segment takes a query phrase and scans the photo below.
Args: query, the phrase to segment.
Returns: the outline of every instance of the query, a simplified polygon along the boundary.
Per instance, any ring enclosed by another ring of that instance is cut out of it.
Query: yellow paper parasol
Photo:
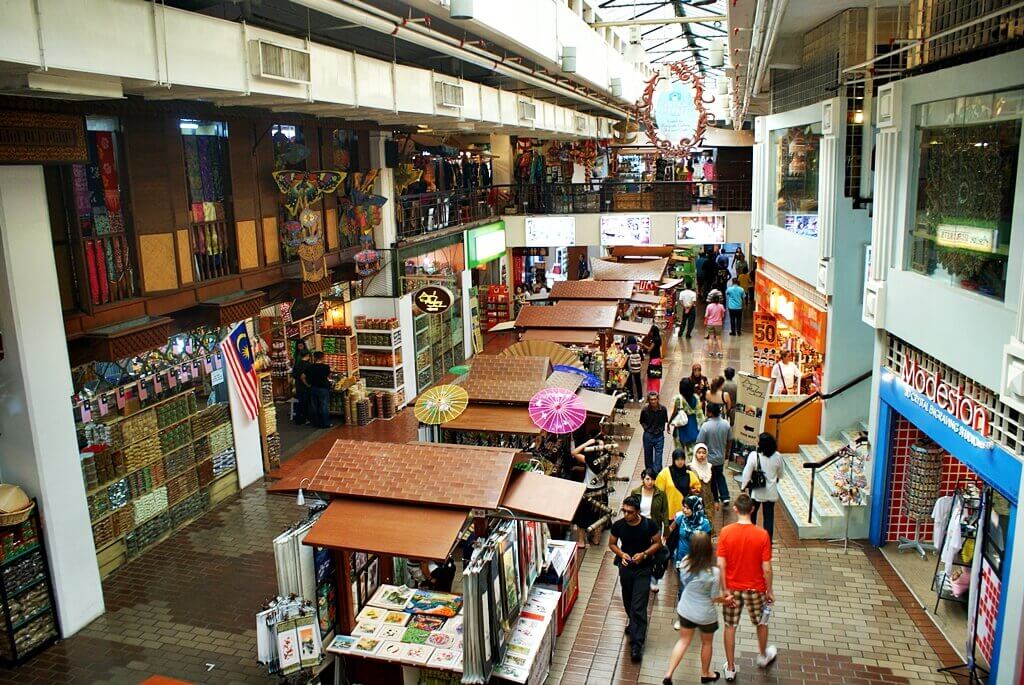
[[[447,384],[430,388],[419,396],[414,407],[414,414],[420,422],[435,425],[454,420],[467,408],[469,398],[465,389],[455,385]]]

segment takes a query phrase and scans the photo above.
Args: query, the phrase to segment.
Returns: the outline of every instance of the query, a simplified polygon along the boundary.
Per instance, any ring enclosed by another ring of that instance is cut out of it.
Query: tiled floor
[[[76,636],[51,648],[18,670],[0,670],[0,685],[140,683],[152,674],[221,685],[273,682],[254,661],[253,612],[276,589],[271,539],[303,514],[290,497],[268,495],[258,482],[104,581],[107,613]],[[823,545],[801,543],[779,511],[776,551],[776,592],[779,604],[772,620],[772,640],[781,648],[778,663],[765,673],[753,667],[753,630],[746,624],[739,634],[741,682],[788,683],[830,682],[851,684],[949,682],[933,672],[940,663],[956,663],[956,656],[877,550],[843,552]],[[595,547],[586,554],[581,571],[581,596],[558,645],[549,683],[571,685],[586,683],[660,683],[675,636],[670,626],[675,582],[668,579],[651,603],[652,619],[644,662],[631,664],[623,635],[624,615],[618,594],[616,572],[604,547]],[[324,454],[335,439],[344,437],[402,442],[415,438],[416,422],[408,410],[389,422],[377,421],[365,428],[338,427],[330,431],[289,430],[285,445],[302,452],[283,466],[286,471],[304,459]],[[680,374],[688,372],[691,360],[702,361],[709,376],[727,365],[749,370],[750,336],[727,338],[725,360],[703,358],[701,337],[671,343],[667,356],[663,396],[671,398]],[[676,683],[697,682],[696,654],[693,647],[676,674]],[[631,440],[620,474],[631,474],[635,482],[639,469],[639,440]],[[722,650],[718,637],[714,667],[720,669]],[[496,337],[487,347],[492,350],[508,342]],[[613,499],[620,499],[628,484],[620,483]],[[636,409],[627,416],[635,424]]]

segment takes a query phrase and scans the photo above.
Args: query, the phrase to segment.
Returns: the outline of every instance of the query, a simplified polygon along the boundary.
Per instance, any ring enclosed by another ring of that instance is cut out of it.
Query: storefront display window
[[[1013,208],[1020,147],[1021,119],[1024,114],[1024,93],[1023,89],[977,96],[955,98],[919,105],[915,112],[919,144],[916,165],[917,185],[907,267],[912,271],[1000,300],[1004,299],[1011,242]]]
[[[230,201],[231,191],[227,123],[221,122],[183,119],[178,122],[182,137],[189,202],[190,234],[194,270],[199,280],[218,278],[233,273],[230,226],[232,222]]]
[[[778,130],[772,132],[772,140],[775,153],[776,197],[777,226],[801,236],[818,237],[818,187],[820,142],[822,134],[820,121],[812,124],[796,126]]]
[[[62,168],[64,179],[63,187],[71,190],[66,195],[70,219],[69,231],[74,257],[68,257],[76,266],[79,306],[91,308],[135,296],[135,281],[122,183],[121,146],[121,128],[118,118],[87,116],[86,121],[86,140],[90,160],[85,164],[75,164]]]

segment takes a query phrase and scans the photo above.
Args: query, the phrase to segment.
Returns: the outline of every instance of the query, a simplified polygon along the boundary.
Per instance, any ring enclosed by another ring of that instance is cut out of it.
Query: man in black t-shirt
[[[652,567],[655,554],[662,545],[658,526],[640,514],[640,497],[631,495],[624,499],[621,511],[624,516],[613,524],[610,531],[609,548],[616,556],[615,563],[618,567],[622,598],[628,621],[626,631],[631,643],[631,657],[634,662],[641,661],[648,623],[647,614]]]
[[[329,409],[329,394],[331,386],[329,377],[331,372],[330,368],[324,361],[324,354],[321,350],[313,354],[313,363],[309,365],[301,375],[301,380],[309,390],[310,416],[313,425],[318,428],[330,428]]]

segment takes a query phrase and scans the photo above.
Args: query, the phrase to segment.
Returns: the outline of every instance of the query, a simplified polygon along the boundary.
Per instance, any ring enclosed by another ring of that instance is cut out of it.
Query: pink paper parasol
[[[567,434],[582,426],[586,418],[586,407],[576,394],[563,388],[550,387],[541,390],[532,397],[529,403],[529,415],[534,424],[545,431],[556,434]]]

